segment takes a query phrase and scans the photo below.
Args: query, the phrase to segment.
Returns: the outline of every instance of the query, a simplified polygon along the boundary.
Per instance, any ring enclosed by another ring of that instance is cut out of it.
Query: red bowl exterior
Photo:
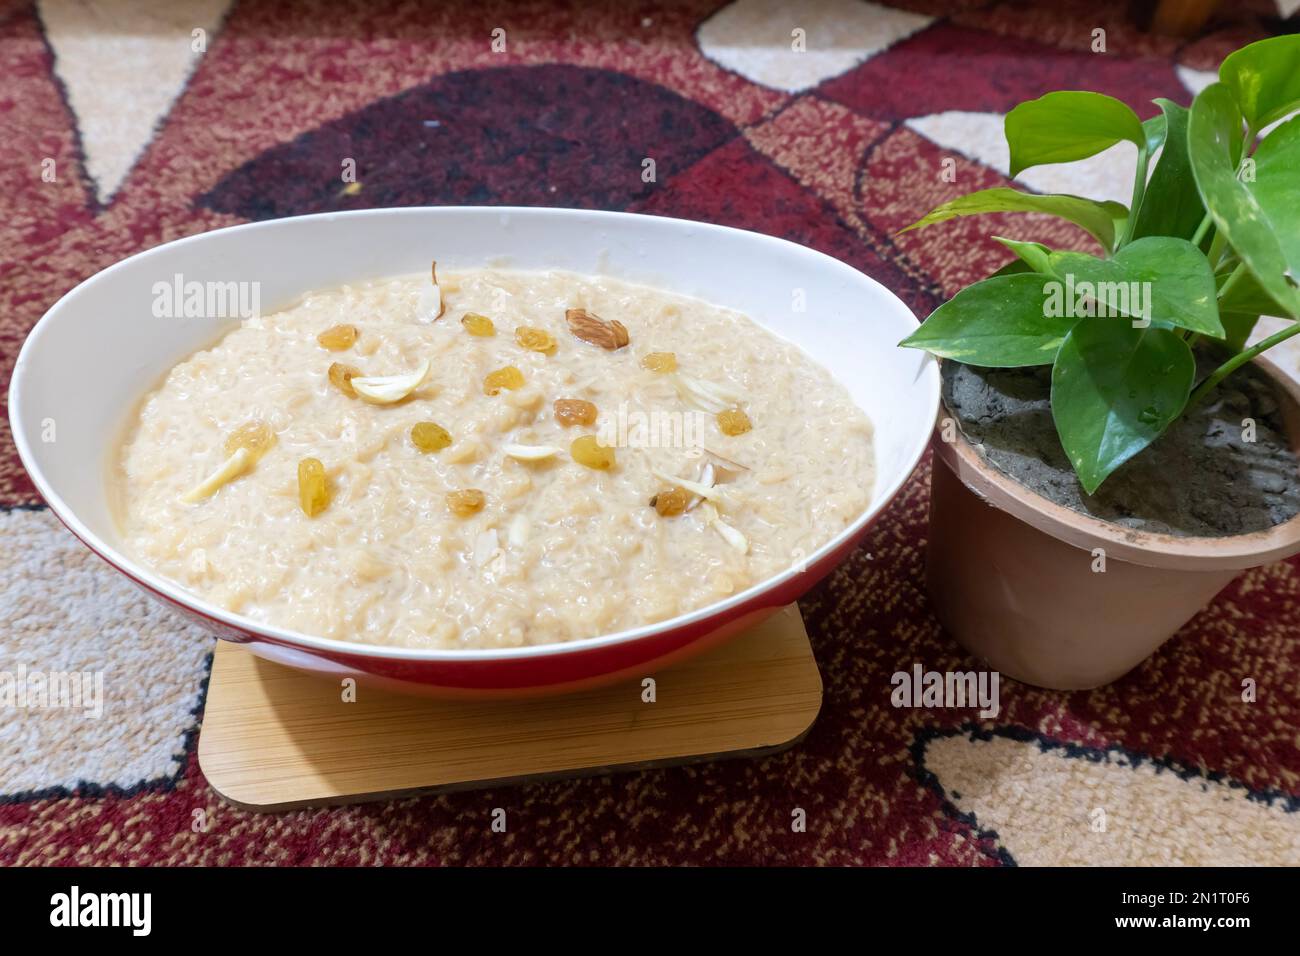
[[[221,639],[245,645],[258,656],[336,679],[350,676],[367,685],[408,694],[463,698],[513,698],[564,693],[643,677],[719,645],[804,595],[854,550],[874,522],[874,518],[833,550],[789,579],[760,591],[745,601],[698,620],[677,624],[666,622],[662,629],[638,638],[592,647],[561,647],[551,654],[512,658],[449,658],[422,660],[356,654],[345,650],[321,649],[221,621],[155,590],[83,540],[84,544],[137,585],[145,593]]]

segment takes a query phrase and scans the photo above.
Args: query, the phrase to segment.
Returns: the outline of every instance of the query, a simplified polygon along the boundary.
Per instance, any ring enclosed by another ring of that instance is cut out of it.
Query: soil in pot
[[[1300,514],[1300,463],[1287,442],[1278,389],[1264,372],[1248,364],[1236,372],[1200,405],[1174,423],[1159,440],[1111,475],[1094,496],[1085,494],[1061,446],[1050,411],[1050,367],[987,369],[946,361],[942,363],[944,401],[968,440],[983,450],[989,462],[1025,486],[1062,506],[1109,522],[1147,532],[1189,536],[1221,537],[1265,530]],[[1244,419],[1255,421],[1255,441],[1243,441]],[[1198,380],[1218,364],[1213,358],[1205,358]]]

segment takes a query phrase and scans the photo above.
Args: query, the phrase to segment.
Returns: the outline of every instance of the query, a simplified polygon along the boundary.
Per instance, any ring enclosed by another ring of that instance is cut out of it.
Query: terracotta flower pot
[[[1241,571],[1300,553],[1300,516],[1265,531],[1219,538],[1181,537],[1137,531],[1077,513],[1040,496],[986,462],[980,452],[958,434],[956,442],[944,442],[937,429],[932,442],[935,453],[927,566],[928,586],[939,620],[958,641],[1001,673],[1030,684],[1059,689],[1089,689],[1115,680],[1146,659]],[[1300,388],[1265,360],[1255,360],[1280,387],[1281,412],[1292,448],[1300,451]]]

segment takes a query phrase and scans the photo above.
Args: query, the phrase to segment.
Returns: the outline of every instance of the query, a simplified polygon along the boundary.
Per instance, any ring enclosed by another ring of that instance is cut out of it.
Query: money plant
[[[1037,212],[1063,218],[1084,229],[1101,248],[1098,254],[1053,249],[1039,242],[994,237],[1017,256],[1010,264],[940,305],[902,345],[973,366],[1001,368],[1051,365],[1051,410],[1061,443],[1085,491],[1091,494],[1121,465],[1155,441],[1186,410],[1212,392],[1227,375],[1300,330],[1300,115],[1289,116],[1300,108],[1300,34],[1254,42],[1225,58],[1215,81],[1196,95],[1189,110],[1165,98],[1154,101],[1159,111],[1144,121],[1123,101],[1091,91],[1057,91],[1018,105],[1004,118],[1012,176],[1037,165],[1079,161],[1125,141],[1137,147],[1130,205],[1063,194],[1039,195],[1006,188],[983,189],[944,203],[907,228],[927,227],[957,217],[997,212]],[[1247,348],[1246,344],[1261,313],[1291,320],[1282,330]],[[1194,347],[1214,357],[1199,382]]]

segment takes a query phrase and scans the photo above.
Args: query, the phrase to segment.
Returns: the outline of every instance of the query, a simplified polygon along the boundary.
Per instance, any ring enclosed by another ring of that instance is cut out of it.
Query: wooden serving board
[[[237,645],[217,641],[198,749],[198,761],[211,786],[229,802],[248,809],[274,811],[393,798],[439,791],[505,785],[549,778],[641,769],[710,759],[762,756],[791,746],[806,734],[821,708],[822,684],[798,608],[792,605],[714,651],[654,675],[655,702],[644,702],[642,680],[562,696],[519,701],[451,701],[409,697],[358,686],[355,702],[344,702],[340,684],[261,660]]]

